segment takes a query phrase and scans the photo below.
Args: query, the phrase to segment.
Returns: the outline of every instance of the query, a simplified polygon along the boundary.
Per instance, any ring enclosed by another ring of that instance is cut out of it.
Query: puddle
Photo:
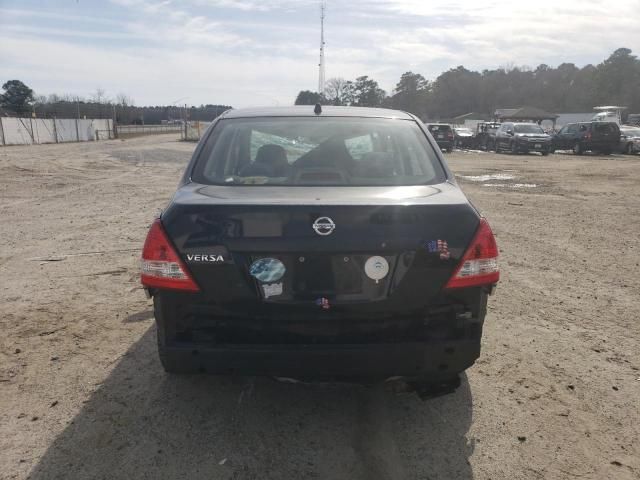
[[[516,183],[512,184],[506,183],[502,184],[494,183],[483,183],[482,186],[487,187],[500,187],[521,188],[535,188],[539,186],[536,184]]]
[[[466,180],[477,182],[485,182],[491,180],[512,180],[516,177],[514,175],[501,173],[496,174],[474,175],[458,175]]]

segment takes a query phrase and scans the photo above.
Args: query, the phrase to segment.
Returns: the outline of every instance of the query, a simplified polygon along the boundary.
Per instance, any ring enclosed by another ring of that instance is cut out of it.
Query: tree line
[[[363,75],[352,81],[341,78],[332,78],[327,81],[325,92],[300,91],[295,101],[296,105],[326,104],[393,108],[411,112],[424,119],[448,119],[471,112],[481,113],[490,116],[498,108],[509,108],[530,105],[552,112],[572,113],[592,111],[595,105],[616,105],[628,107],[627,113],[640,113],[640,61],[628,48],[619,48],[602,62],[596,65],[589,64],[581,68],[572,63],[564,63],[555,68],[542,64],[533,69],[521,66],[502,67],[494,70],[472,71],[460,65],[441,74],[433,81],[427,80],[423,75],[409,71],[403,74],[391,93],[387,94],[374,79]]]
[[[190,107],[173,105],[138,107],[130,96],[120,92],[114,98],[109,97],[103,89],[98,88],[87,98],[78,95],[64,94],[36,95],[32,89],[19,80],[10,80],[1,85],[5,93],[0,94],[0,115],[34,116],[40,118],[115,118],[118,124],[159,124],[164,121],[179,120],[189,120],[210,121],[232,107],[227,105],[218,105],[210,104]]]

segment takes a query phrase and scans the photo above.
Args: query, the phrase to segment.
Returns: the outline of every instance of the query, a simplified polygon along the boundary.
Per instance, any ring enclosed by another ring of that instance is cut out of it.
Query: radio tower
[[[324,91],[325,77],[325,72],[324,49],[325,42],[324,39],[324,26],[325,10],[326,8],[324,0],[321,0],[320,9],[321,17],[320,15],[321,25],[319,65],[318,93],[322,95]]]

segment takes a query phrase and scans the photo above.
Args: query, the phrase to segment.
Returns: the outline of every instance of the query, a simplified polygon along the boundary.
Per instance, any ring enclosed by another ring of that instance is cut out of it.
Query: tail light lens
[[[187,268],[180,258],[166,234],[160,220],[156,219],[149,230],[142,253],[141,270],[141,282],[144,287],[194,292],[198,292],[199,288],[189,273]]]
[[[498,254],[498,249],[494,236],[486,219],[481,218],[479,226],[472,241],[463,256],[458,267],[448,282],[445,288],[460,288],[493,284],[499,281]]]

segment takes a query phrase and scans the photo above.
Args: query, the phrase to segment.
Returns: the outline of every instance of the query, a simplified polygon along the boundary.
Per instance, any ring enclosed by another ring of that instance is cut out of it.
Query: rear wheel
[[[500,144],[496,141],[494,145],[494,148],[496,153],[500,153],[501,151],[499,145]],[[489,148],[487,144],[487,151],[489,151]]]
[[[633,145],[631,142],[627,144],[625,151],[625,153],[629,154],[633,154]]]
[[[580,143],[578,142],[576,142],[573,147],[572,149],[574,154],[579,155],[583,154],[583,149]]]
[[[518,148],[516,142],[514,142],[512,141],[510,145],[510,152],[513,154],[517,154],[518,152]]]

